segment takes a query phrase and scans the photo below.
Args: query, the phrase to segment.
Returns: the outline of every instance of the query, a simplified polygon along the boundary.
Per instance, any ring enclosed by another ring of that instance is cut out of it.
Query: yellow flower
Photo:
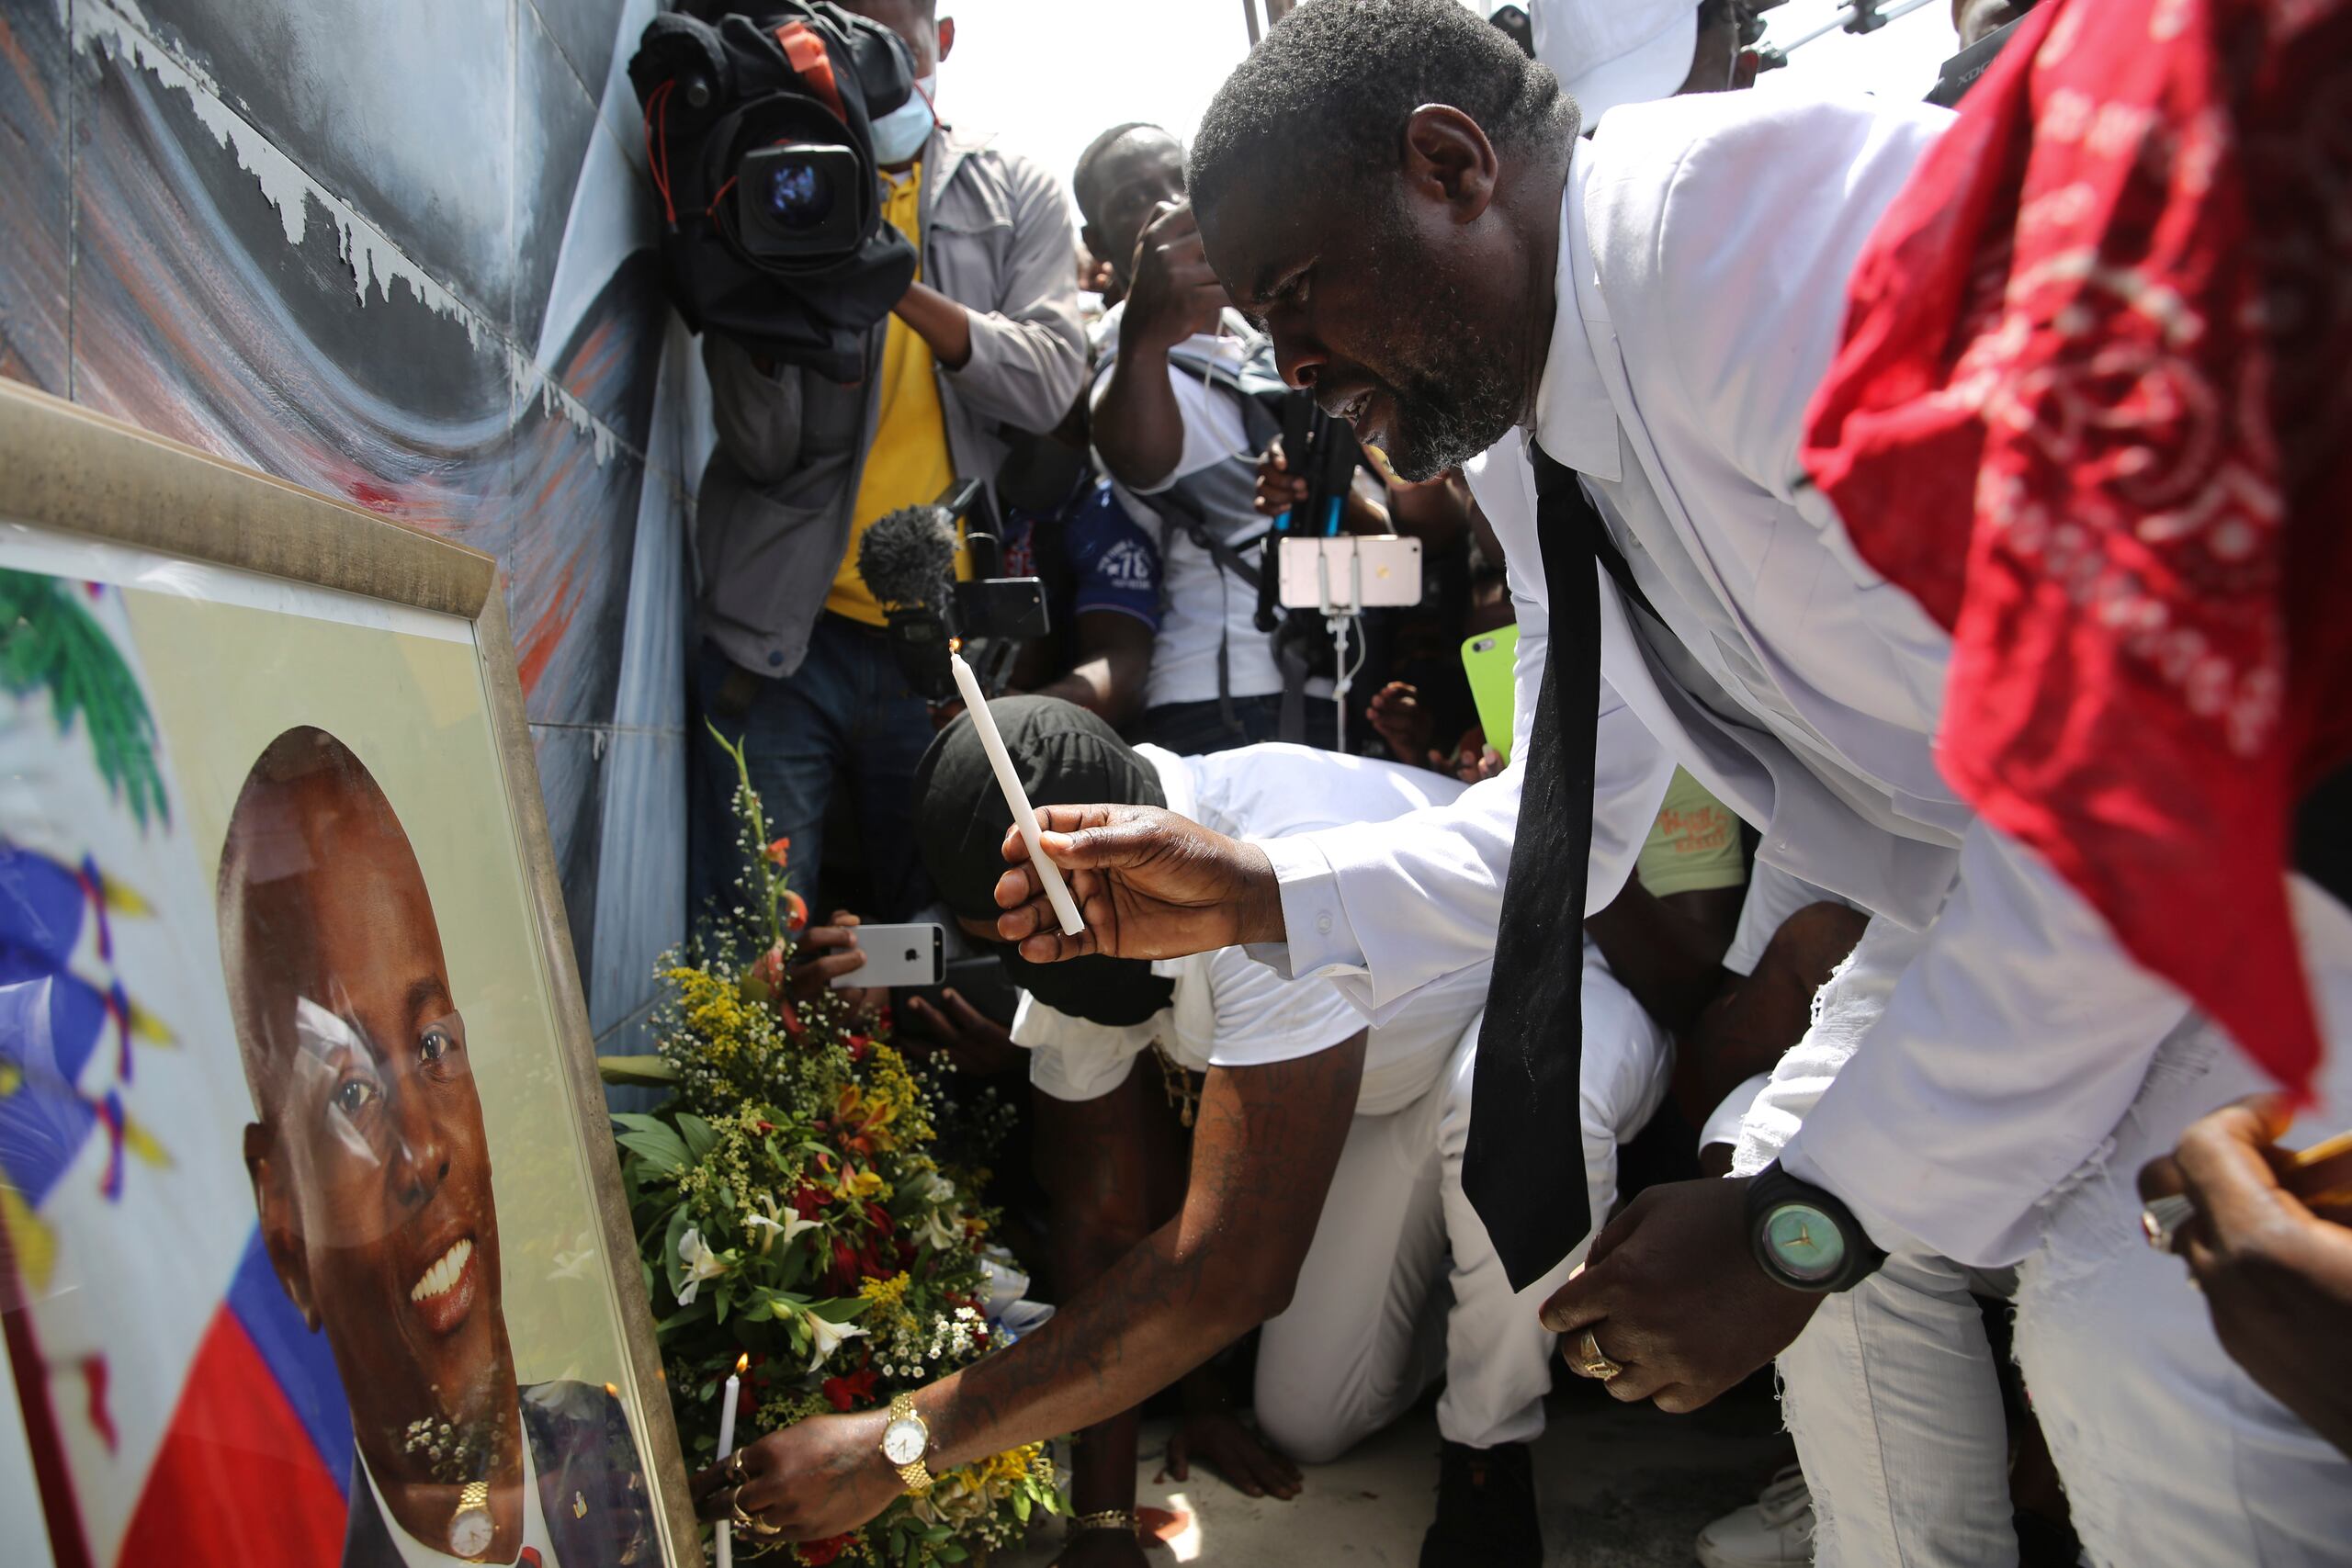
[[[868,1168],[845,1168],[842,1179],[837,1190],[839,1196],[846,1201],[862,1201],[869,1198],[888,1196],[888,1185],[879,1174]]]

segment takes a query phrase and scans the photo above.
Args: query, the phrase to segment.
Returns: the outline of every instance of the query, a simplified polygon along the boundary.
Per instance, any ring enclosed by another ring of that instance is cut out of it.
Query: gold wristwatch
[[[935,1481],[922,1461],[931,1441],[927,1425],[915,1410],[912,1393],[899,1393],[888,1407],[889,1420],[879,1444],[885,1458],[897,1471],[910,1495],[920,1495],[930,1490]]]

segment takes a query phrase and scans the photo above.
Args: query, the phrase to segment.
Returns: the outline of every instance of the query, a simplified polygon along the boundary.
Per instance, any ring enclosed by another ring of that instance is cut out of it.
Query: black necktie
[[[1474,1077],[1473,1105],[1462,1179],[1516,1291],[1524,1290],[1564,1258],[1592,1228],[1584,1168],[1579,1109],[1583,919],[1591,829],[1600,658],[1596,558],[1638,600],[1629,571],[1574,474],[1530,443],[1526,446],[1536,481],[1538,534],[1550,604],[1550,639],[1525,760],[1521,798]]]

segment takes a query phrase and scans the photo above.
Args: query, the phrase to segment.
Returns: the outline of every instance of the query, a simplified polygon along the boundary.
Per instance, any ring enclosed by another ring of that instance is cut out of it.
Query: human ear
[[[952,51],[956,31],[954,18],[942,17],[936,22],[937,57],[940,61],[944,61]]]
[[[313,1333],[321,1324],[310,1291],[306,1247],[293,1204],[283,1185],[282,1167],[270,1129],[263,1123],[248,1123],[243,1134],[243,1156],[255,1201],[265,1248],[281,1287]]]
[[[1424,105],[1414,111],[1405,127],[1402,172],[1408,189],[1423,198],[1441,201],[1453,209],[1455,221],[1467,221],[1482,214],[1495,195],[1498,164],[1492,145],[1476,120],[1460,110],[1445,105]]]

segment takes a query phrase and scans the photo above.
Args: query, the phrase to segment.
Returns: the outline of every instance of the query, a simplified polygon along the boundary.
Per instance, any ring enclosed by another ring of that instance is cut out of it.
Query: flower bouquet
[[[667,1088],[669,1099],[650,1113],[616,1115],[620,1160],[677,1423],[690,1470],[716,1461],[722,1382],[744,1358],[739,1426],[750,1438],[824,1412],[874,1408],[982,1356],[1010,1337],[989,1314],[1009,1294],[1010,1258],[983,1251],[992,1216],[969,1199],[976,1176],[941,1164],[928,1070],[892,1049],[887,1024],[836,990],[794,998],[785,983],[793,938],[807,918],[780,875],[786,846],[771,843],[740,751],[732,750],[740,780],[735,804],[749,869],[737,919],[664,964],[668,995],[656,1015],[657,1055],[605,1059],[608,1082]],[[808,1564],[922,1565],[967,1562],[1022,1535],[1035,1511],[1061,1509],[1047,1447],[1036,1443],[944,1474],[924,1497],[900,1499],[859,1532],[775,1551]],[[738,1532],[738,1555],[761,1547]]]

